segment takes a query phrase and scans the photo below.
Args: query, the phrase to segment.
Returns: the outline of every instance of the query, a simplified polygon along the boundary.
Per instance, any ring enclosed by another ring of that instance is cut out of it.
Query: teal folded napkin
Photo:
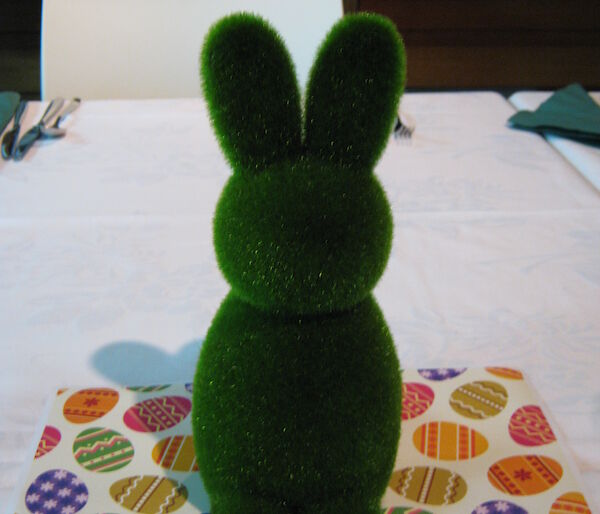
[[[557,91],[534,111],[519,111],[508,120],[512,127],[544,133],[554,134],[564,137],[578,140],[585,143],[600,144],[600,107],[579,84],[572,84]]]
[[[13,116],[18,105],[20,100],[20,95],[15,92],[0,92],[0,132],[1,134]]]

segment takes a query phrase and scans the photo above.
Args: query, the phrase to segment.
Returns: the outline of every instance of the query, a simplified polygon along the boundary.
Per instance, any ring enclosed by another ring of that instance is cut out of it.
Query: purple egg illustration
[[[28,488],[25,497],[25,503],[30,512],[37,514],[73,514],[83,508],[88,503],[88,490],[85,484],[75,475],[67,470],[59,469],[53,469],[40,474]]]
[[[451,379],[456,377],[460,375],[465,372],[467,368],[432,368],[430,369],[419,369],[418,371],[421,376],[429,380],[440,381]]]
[[[475,508],[472,512],[472,514],[528,514],[528,512],[524,509],[519,506],[507,501],[503,500],[492,500],[484,503]]]

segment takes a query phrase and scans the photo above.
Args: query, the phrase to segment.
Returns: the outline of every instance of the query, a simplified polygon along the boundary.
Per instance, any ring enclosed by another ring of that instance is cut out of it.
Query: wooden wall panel
[[[481,89],[557,88],[572,82],[579,82],[589,89],[600,89],[600,2],[593,0],[348,0],[345,4],[346,11],[369,11],[384,14],[394,21],[403,37],[407,49],[408,63],[408,87],[412,89],[452,89],[456,88]]]
[[[41,17],[41,0],[5,0],[0,2],[0,91],[13,90],[21,93],[24,98],[35,99],[40,97],[40,39]]]

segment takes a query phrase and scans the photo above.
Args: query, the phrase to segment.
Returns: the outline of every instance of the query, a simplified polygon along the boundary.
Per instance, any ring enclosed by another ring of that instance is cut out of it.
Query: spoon
[[[20,130],[20,123],[27,107],[27,102],[23,100],[19,104],[15,112],[13,126],[4,136],[2,139],[1,148],[1,154],[3,159],[8,160],[14,155]]]
[[[60,114],[56,119],[54,123],[50,126],[42,126],[41,131],[44,136],[52,138],[56,138],[64,136],[66,133],[66,129],[59,127],[59,124],[67,117],[78,108],[81,102],[81,98],[73,98],[64,110]]]

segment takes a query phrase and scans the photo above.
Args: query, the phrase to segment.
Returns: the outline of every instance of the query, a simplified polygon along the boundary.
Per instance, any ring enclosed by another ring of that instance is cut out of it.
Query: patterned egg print
[[[94,421],[108,413],[116,404],[119,398],[118,392],[112,389],[106,388],[93,388],[78,391],[68,398],[63,407],[64,418],[73,423],[86,423]]]
[[[413,434],[413,442],[417,450],[424,455],[431,458],[448,461],[467,460],[478,456],[485,452],[488,448],[488,441],[484,436],[475,430],[463,425],[458,424],[451,422],[432,422],[423,424],[416,429]]]
[[[186,472],[198,471],[193,440],[192,436],[178,436],[168,437],[158,442],[154,447],[152,451],[152,457],[154,461],[162,467],[170,470]]]
[[[136,404],[128,409],[125,413],[123,419],[126,426],[133,430],[140,432],[158,432],[173,427],[182,421],[189,413],[191,409],[191,402],[188,398],[176,396],[165,396],[146,400]]]
[[[432,389],[425,384],[413,383],[402,383],[402,420],[408,420],[421,415],[430,407],[433,402],[435,395]]]
[[[560,464],[550,457],[530,455],[508,457],[497,462],[488,469],[488,480],[496,488],[504,493],[515,496],[531,495],[543,492],[549,489],[559,482],[563,474],[563,470]]]
[[[73,444],[73,455],[78,463],[88,470],[98,472],[111,472],[126,466],[133,458],[134,454],[134,450],[130,441],[120,433],[106,428],[99,428],[95,427],[84,430],[77,436]]]
[[[528,514],[528,512],[519,506],[507,501],[501,500],[491,500],[493,501],[488,501],[480,505],[473,510],[471,514]]]
[[[569,492],[560,496],[553,504],[548,514],[591,514],[591,510],[582,494],[578,492]]]
[[[110,487],[109,494],[117,503],[127,509],[145,514],[168,513],[175,511],[185,504],[188,494],[186,487],[175,480],[156,476],[142,476],[138,475],[119,480]]]
[[[506,389],[501,385],[495,382],[487,381],[476,381],[461,386],[452,392],[449,402],[450,405],[457,413],[468,418],[475,419],[485,419],[496,415],[502,411],[507,404],[508,396]]]
[[[499,367],[487,367],[485,370],[492,374],[499,377],[514,380],[521,380],[524,378],[522,372],[511,368]]]
[[[156,392],[159,391],[163,390],[169,387],[171,385],[169,384],[165,384],[161,385],[139,386],[128,386],[127,389],[131,391],[142,393]]]
[[[434,368],[432,369],[419,369],[418,372],[421,376],[427,379],[435,381],[442,381],[454,378],[460,375],[466,371],[466,368]]]
[[[37,448],[34,459],[37,459],[45,455],[51,451],[57,446],[61,439],[61,433],[57,428],[53,426],[47,425],[45,427]]]
[[[429,511],[427,511],[420,508],[410,507],[391,507],[382,509],[382,514],[433,514]]]
[[[70,472],[62,469],[51,469],[39,475],[29,487],[25,496],[25,503],[28,509],[34,514],[63,514],[67,513],[72,514],[82,509],[88,501],[88,490],[86,486],[77,476]]]
[[[509,424],[509,433],[512,439],[519,444],[530,447],[533,446],[540,446],[554,442],[556,438],[540,407],[533,405],[526,405],[516,410],[511,417]]]
[[[467,485],[464,479],[456,473],[448,470],[435,467],[407,467],[393,473],[389,485],[395,491],[402,496],[411,500],[428,505],[449,505],[460,501],[465,495],[467,491]]]

